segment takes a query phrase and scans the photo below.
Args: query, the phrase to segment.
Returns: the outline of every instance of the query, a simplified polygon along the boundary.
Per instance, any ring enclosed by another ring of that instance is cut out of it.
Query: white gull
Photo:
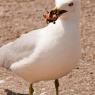
[[[0,65],[11,70],[18,75],[26,80],[31,83],[33,83],[44,80],[55,80],[56,91],[56,95],[58,95],[58,85],[59,87],[58,78],[59,78],[65,75],[73,69],[71,68],[74,68],[80,57],[80,37],[79,24],[80,6],[80,0],[55,0],[57,9],[66,10],[67,12],[62,15],[56,22],[55,24],[51,23],[45,27],[44,28],[32,31],[26,34],[24,34],[19,38],[16,40],[5,45],[0,48]],[[31,84],[30,89],[32,88],[32,90],[30,90],[30,94],[32,95],[33,93],[33,89]]]

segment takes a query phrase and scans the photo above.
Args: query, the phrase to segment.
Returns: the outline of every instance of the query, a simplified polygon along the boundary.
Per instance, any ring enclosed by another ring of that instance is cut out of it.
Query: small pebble
[[[90,72],[90,74],[93,74],[93,72]]]
[[[48,95],[47,92],[44,92],[39,95]]]
[[[76,69],[81,69],[78,67],[76,67]]]
[[[0,80],[0,84],[6,83],[5,82],[5,80]]]

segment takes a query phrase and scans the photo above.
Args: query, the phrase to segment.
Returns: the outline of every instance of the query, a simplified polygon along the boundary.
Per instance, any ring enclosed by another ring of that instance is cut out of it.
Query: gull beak
[[[59,16],[58,17],[63,14],[69,11],[65,10],[62,10],[56,7],[52,10],[51,10],[50,14],[53,15],[55,14]]]
[[[59,14],[60,15],[61,15],[67,12],[66,10],[58,10]]]

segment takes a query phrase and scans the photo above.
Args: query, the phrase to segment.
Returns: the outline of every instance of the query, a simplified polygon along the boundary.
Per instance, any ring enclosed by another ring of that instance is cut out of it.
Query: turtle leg
[[[32,84],[30,84],[29,89],[29,95],[33,95],[34,90]]]
[[[54,83],[55,83],[56,95],[59,95],[59,80],[57,78]]]

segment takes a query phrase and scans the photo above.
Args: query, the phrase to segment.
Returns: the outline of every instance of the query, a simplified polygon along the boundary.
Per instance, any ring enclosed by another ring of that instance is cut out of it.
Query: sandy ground
[[[60,95],[95,95],[95,0],[82,0],[81,22],[80,24],[81,26],[81,43],[82,49],[81,47],[82,55],[80,61],[80,62],[74,70],[69,74],[60,79],[60,87],[59,92],[60,90]],[[46,26],[46,24],[42,16],[45,10],[46,9],[50,9],[54,7],[53,0],[0,0],[0,46],[2,46],[4,44],[14,40],[22,34],[32,30]],[[7,80],[3,82],[5,83],[0,83],[0,95],[16,95],[16,93],[21,93],[21,95],[26,94],[28,93],[28,89],[29,83],[28,83],[11,72],[10,72],[3,68],[0,68],[0,80],[6,79]],[[34,84],[35,91],[34,95],[55,95],[55,91],[53,81],[47,81],[45,82],[44,81]],[[5,89],[11,90],[6,92],[9,92],[7,93],[5,92]],[[12,91],[13,93],[10,92]]]

